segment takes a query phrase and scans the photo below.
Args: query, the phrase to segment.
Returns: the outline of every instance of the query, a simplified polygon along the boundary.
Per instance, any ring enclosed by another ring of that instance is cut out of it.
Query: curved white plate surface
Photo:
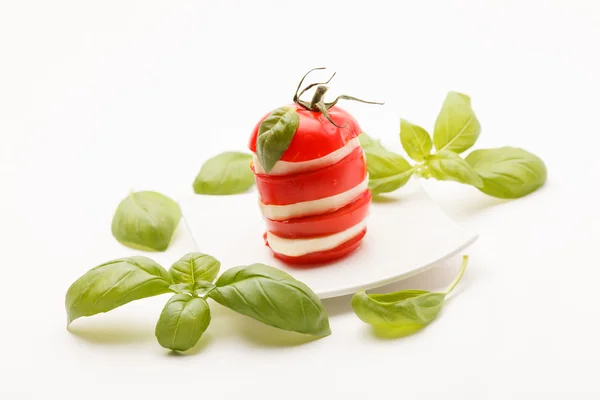
[[[439,208],[416,182],[411,180],[404,188],[390,195],[386,202],[373,202],[368,219],[368,231],[360,248],[350,256],[329,265],[305,269],[293,268],[274,258],[263,242],[264,224],[258,208],[256,192],[231,196],[206,196],[191,193],[179,198],[184,220],[199,250],[214,256],[222,262],[222,271],[235,266],[262,263],[282,269],[309,286],[322,299],[354,293],[361,288],[369,289],[384,285],[416,274],[432,266],[437,262],[457,254],[478,239],[476,234],[467,232],[460,227]]]

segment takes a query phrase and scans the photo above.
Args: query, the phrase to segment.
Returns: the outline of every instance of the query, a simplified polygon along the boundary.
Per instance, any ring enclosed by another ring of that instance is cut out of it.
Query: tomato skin
[[[367,216],[372,196],[369,190],[367,190],[351,203],[337,210],[330,213],[290,219],[281,221],[272,220],[265,218],[268,231],[282,238],[292,239],[325,236],[341,232],[354,226],[363,220]]]
[[[299,105],[293,104],[288,107],[296,109],[300,120],[299,125],[290,145],[281,158],[281,160],[291,162],[298,162],[311,160],[323,157],[344,146],[352,139],[360,135],[362,131],[356,120],[349,113],[337,106],[330,108],[328,112],[333,121],[342,128],[337,127],[327,120],[321,112],[307,110]],[[256,125],[253,130],[250,138],[249,147],[252,152],[256,153],[256,142],[259,128],[261,123],[269,114],[266,114]]]
[[[263,204],[270,205],[285,205],[320,199],[333,196],[348,191],[363,182],[366,177],[367,171],[363,149],[359,147],[343,159],[336,163],[316,170],[288,175],[255,174],[256,184]]]
[[[274,252],[274,256],[289,265],[301,268],[306,268],[315,267],[344,257],[355,251],[359,247],[366,232],[366,228],[354,237],[338,246],[329,250],[311,253],[300,256],[293,257]],[[265,243],[268,247],[268,243],[265,238]]]

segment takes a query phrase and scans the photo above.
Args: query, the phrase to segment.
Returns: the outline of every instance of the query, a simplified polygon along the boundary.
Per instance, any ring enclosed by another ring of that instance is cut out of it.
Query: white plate
[[[477,239],[477,234],[466,232],[442,212],[416,181],[411,180],[405,187],[389,196],[386,202],[372,202],[367,224],[367,233],[360,248],[349,256],[326,266],[304,269],[293,268],[274,258],[263,242],[264,224],[258,208],[257,193],[253,192],[235,196],[208,196],[191,193],[181,197],[180,202],[184,220],[199,250],[212,255],[222,262],[222,271],[235,266],[262,263],[282,269],[306,284],[322,299],[354,293],[361,288],[369,289],[388,284],[421,272],[437,262],[461,252]]]

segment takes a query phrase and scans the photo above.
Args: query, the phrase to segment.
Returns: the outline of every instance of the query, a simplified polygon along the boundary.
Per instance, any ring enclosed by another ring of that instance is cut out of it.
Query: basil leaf
[[[409,157],[416,161],[424,161],[425,159],[431,152],[433,144],[430,136],[426,130],[419,126],[411,124],[411,123],[401,118],[401,124],[400,137],[402,145]]]
[[[207,281],[212,282],[218,274],[220,267],[220,262],[212,256],[197,252],[193,252],[185,255],[173,264],[169,271],[171,278],[174,283],[187,283],[194,284],[199,281]]]
[[[409,180],[413,173],[412,169],[407,171],[399,174],[381,178],[373,179],[369,179],[368,186],[373,195],[377,195],[382,193],[386,193],[394,191],[403,186]]]
[[[437,317],[443,306],[445,295],[444,293],[436,293],[416,291],[409,293],[396,292],[392,295],[405,298],[400,300],[387,302],[375,298],[363,290],[356,293],[352,299],[352,307],[357,316],[363,321],[371,325],[389,327],[399,327],[405,325],[426,325]]]
[[[271,114],[260,124],[257,138],[256,149],[256,154],[262,166],[266,172],[270,172],[274,166],[288,148],[299,125],[299,116],[294,108],[286,107],[281,107],[269,113]]]
[[[364,149],[371,146],[381,146],[380,141],[376,139],[371,138],[369,135],[363,132],[358,136],[360,145]]]
[[[220,195],[228,195],[241,193],[245,192],[255,184],[254,175],[250,166],[252,159],[252,155],[239,152],[224,152],[208,160],[204,163],[193,184],[193,187],[196,194]]]
[[[435,123],[433,141],[437,150],[450,150],[457,153],[461,153],[473,146],[477,139],[481,131],[481,127],[471,107],[471,101],[469,96],[455,92],[449,92],[443,104]]]
[[[190,283],[176,283],[178,284],[173,284],[169,286],[169,290],[176,293],[187,293],[191,295],[194,291],[194,285]]]
[[[510,147],[500,147],[502,148],[475,150],[467,156],[466,160],[471,166],[483,179],[483,186],[478,189],[489,195],[501,198],[518,198],[531,193],[541,187],[547,180],[547,171],[545,163],[537,156],[523,149]]]
[[[162,312],[156,326],[155,335],[160,345],[165,348],[177,351],[185,351],[194,347],[207,328],[211,320],[210,310],[208,304],[204,299],[184,294],[176,294],[169,299]]]
[[[163,251],[167,249],[173,234],[181,218],[181,212],[177,203],[168,197],[156,192],[147,191],[133,192],[119,204],[112,221],[112,234],[122,244],[129,247],[146,251]]]
[[[352,307],[356,315],[363,321],[376,327],[395,328],[406,328],[424,326],[434,320],[440,312],[445,302],[445,298],[455,287],[462,278],[468,262],[468,257],[464,255],[458,275],[450,285],[445,292],[440,293],[421,290],[406,290],[385,294],[368,294],[363,290],[356,293],[352,299]]]
[[[224,272],[216,282],[216,288],[207,295],[224,306],[244,315],[248,316],[268,325],[283,329],[322,337],[331,334],[327,313],[318,297],[304,284],[294,279],[288,274],[275,268],[262,264],[254,264],[247,266],[235,267]]]
[[[405,184],[411,176],[413,171],[410,164],[400,155],[386,149],[377,141],[367,137],[367,146],[363,148],[366,156],[368,173],[369,173],[369,188],[374,195],[382,193],[394,191]],[[366,137],[364,133],[359,137]]]
[[[204,281],[198,281],[194,286],[194,295],[203,297],[211,291],[216,287],[212,282]]]
[[[447,150],[443,150],[429,157],[426,163],[428,172],[430,176],[438,180],[449,180],[471,185],[479,188],[483,187],[483,180],[471,167],[467,162],[454,152]]]
[[[168,272],[162,267],[151,259],[141,256],[136,256],[114,260],[103,264],[92,269],[74,282],[67,291],[65,301],[68,320],[68,324],[80,317],[106,312],[132,301],[165,293],[169,291],[170,279]]]

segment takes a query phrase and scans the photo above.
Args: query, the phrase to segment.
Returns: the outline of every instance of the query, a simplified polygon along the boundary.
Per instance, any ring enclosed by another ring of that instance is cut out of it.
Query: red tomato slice
[[[343,128],[338,128],[326,119],[321,112],[309,111],[298,105],[293,104],[288,107],[295,108],[299,116],[299,125],[290,145],[283,155],[281,160],[291,162],[298,162],[311,160],[323,157],[344,146],[352,139],[356,137],[362,133],[357,121],[346,111],[336,106],[332,107],[328,112],[333,121]],[[256,140],[260,124],[271,113],[264,115],[254,128],[250,138],[249,147],[252,152],[256,153]]]
[[[265,218],[268,231],[280,237],[289,239],[314,237],[330,235],[341,232],[357,224],[367,216],[370,203],[372,197],[370,191],[366,190],[351,203],[335,211],[325,214],[297,218],[281,221],[276,221]]]
[[[279,259],[292,266],[302,267],[304,268],[316,266],[336,260],[346,256],[353,252],[360,246],[362,239],[366,233],[366,228],[354,237],[338,246],[329,250],[306,254],[301,256],[293,257],[274,252],[274,256]],[[268,246],[268,243],[265,238],[266,245]]]
[[[291,175],[277,175],[259,174],[255,175],[257,187],[263,204],[285,205],[325,198],[345,192],[360,184],[366,177],[366,164],[362,148],[358,147],[347,156],[338,162],[329,166],[315,170]]]

